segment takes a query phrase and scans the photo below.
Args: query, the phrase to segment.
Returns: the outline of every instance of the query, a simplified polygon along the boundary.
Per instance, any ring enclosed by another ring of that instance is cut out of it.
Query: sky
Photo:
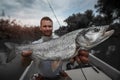
[[[11,19],[16,19],[18,22],[19,23],[23,25],[28,25],[28,26],[30,25],[35,26],[33,25],[39,26],[39,22],[42,17],[44,16],[48,16],[53,19],[54,25],[54,30],[58,29],[59,28],[59,24],[58,24],[56,19],[49,6],[47,0],[0,0],[0,16],[2,16],[2,12],[4,9],[5,15],[5,16],[10,18]],[[80,13],[78,12],[83,13],[87,10],[90,9],[94,10],[95,13],[94,5],[97,3],[97,0],[48,0],[54,10],[55,14],[57,17],[60,23],[60,25],[67,25],[64,21],[66,18],[70,16],[74,13]]]

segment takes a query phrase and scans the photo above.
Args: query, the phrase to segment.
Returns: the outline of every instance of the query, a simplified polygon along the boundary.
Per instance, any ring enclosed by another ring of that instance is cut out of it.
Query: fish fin
[[[13,49],[17,46],[19,45],[14,43],[9,42],[5,42],[4,45],[9,49]]]
[[[5,42],[4,45],[10,50],[9,53],[8,57],[7,58],[7,62],[9,62],[13,60],[16,56],[16,51],[15,53],[16,46],[19,46],[17,44],[9,42]]]
[[[62,61],[60,60],[55,60],[57,61],[52,61],[51,66],[53,72],[58,68]]]

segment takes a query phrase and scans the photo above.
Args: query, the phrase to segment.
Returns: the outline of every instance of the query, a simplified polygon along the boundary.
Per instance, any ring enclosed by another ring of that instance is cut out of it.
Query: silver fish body
[[[63,60],[71,58],[77,55],[78,51],[78,49],[84,49],[88,50],[99,44],[109,38],[114,32],[114,30],[106,31],[108,28],[108,26],[103,26],[101,27],[93,27],[82,29],[78,29],[80,30],[73,31],[64,35],[59,38],[55,39],[45,42],[38,44],[33,44],[21,46],[17,46],[16,48],[18,49],[15,51],[32,50],[33,52],[31,56],[33,59],[34,60]]]

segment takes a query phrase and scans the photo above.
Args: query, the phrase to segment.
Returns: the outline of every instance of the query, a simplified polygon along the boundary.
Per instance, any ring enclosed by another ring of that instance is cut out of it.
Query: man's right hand
[[[24,50],[26,51],[22,51],[22,57],[30,57],[32,53],[32,51],[30,50]]]
[[[32,60],[30,56],[32,55],[32,51],[30,50],[24,50],[26,51],[22,51],[21,55],[22,57],[21,61],[22,59],[22,65],[24,66],[28,66]]]

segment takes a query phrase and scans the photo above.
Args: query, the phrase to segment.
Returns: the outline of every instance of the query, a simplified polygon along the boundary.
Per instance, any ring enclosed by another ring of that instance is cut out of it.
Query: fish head
[[[103,26],[99,27],[92,27],[84,29],[78,33],[78,35],[76,37],[76,44],[77,48],[89,50],[87,49],[90,49],[95,46],[96,46],[110,37],[114,32],[114,30],[108,30],[110,31],[106,30],[110,27],[108,26]]]

